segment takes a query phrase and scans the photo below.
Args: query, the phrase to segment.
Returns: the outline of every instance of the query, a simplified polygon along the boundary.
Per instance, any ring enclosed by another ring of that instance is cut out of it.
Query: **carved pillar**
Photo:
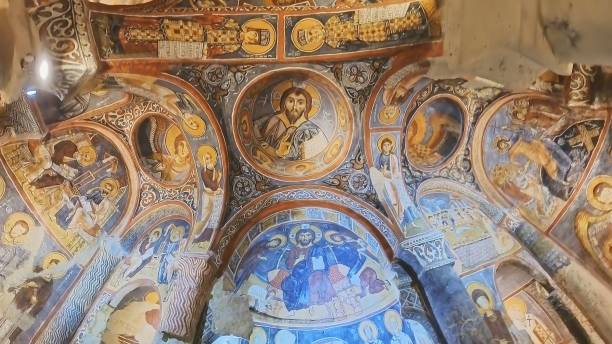
[[[442,233],[438,231],[431,231],[425,234],[409,238],[400,244],[401,248],[397,255],[400,260],[415,269],[419,283],[422,287],[433,314],[447,343],[451,344],[458,343],[466,344],[471,343],[493,343],[493,338],[482,317],[477,310],[466,290],[461,280],[453,269],[454,259],[450,253],[450,249]]]
[[[562,248],[528,223],[516,221],[507,216],[503,221],[503,224],[525,248],[529,250],[547,272],[565,293],[587,314],[596,329],[606,342],[612,342],[612,318],[609,313],[612,308],[612,291],[598,279],[593,276],[586,268],[564,253]]]
[[[175,272],[175,276],[172,282],[166,303],[166,308],[162,310],[161,331],[167,336],[174,337],[187,342],[192,342],[195,334],[198,323],[210,294],[214,281],[215,266],[213,265],[211,256],[194,256],[184,255],[179,258]]]
[[[567,98],[568,106],[587,106],[593,103],[594,97],[594,93],[593,86],[595,79],[597,68],[593,66],[576,64],[574,65],[573,70],[570,76],[569,88]]]
[[[114,268],[125,255],[124,251],[116,238],[109,237],[102,240],[98,251],[85,272],[74,286],[68,295],[60,310],[53,315],[51,319],[47,324],[37,343],[47,344],[68,343],[72,337],[94,301],[96,296],[110,275]]]

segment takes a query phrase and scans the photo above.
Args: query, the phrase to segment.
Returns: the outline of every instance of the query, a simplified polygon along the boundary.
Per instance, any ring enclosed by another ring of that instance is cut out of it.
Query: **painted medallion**
[[[343,161],[349,149],[353,123],[351,108],[342,92],[327,78],[315,72],[301,69],[292,69],[269,73],[257,79],[249,85],[238,100],[234,114],[234,132],[239,148],[250,163],[260,172],[270,177],[285,181],[308,180],[320,178],[331,171]]]

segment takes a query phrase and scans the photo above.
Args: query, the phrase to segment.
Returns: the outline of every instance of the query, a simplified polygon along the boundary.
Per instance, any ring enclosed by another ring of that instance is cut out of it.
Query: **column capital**
[[[455,259],[442,232],[435,230],[430,231],[407,238],[399,244],[400,248],[398,252],[398,257],[408,263],[417,263],[419,266],[412,266],[418,274],[445,265],[454,263]]]

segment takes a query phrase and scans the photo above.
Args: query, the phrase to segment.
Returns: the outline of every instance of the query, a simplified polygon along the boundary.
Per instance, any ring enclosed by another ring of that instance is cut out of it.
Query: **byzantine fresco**
[[[120,110],[93,116],[91,120],[102,123],[121,133],[138,155],[144,174],[151,177],[156,183],[145,182],[141,195],[140,208],[144,209],[161,200],[170,198],[182,200],[192,208],[197,215],[188,249],[193,252],[205,252],[208,248],[212,234],[220,223],[225,197],[224,190],[227,178],[227,165],[223,135],[211,110],[196,100],[192,94],[177,86],[169,79],[123,74],[115,74],[104,82],[110,87],[119,87],[132,94],[135,99],[127,106]]]
[[[138,150],[138,156],[145,170],[157,180],[161,182],[170,183],[180,183],[185,181],[192,173],[194,164],[190,150],[189,144],[179,127],[168,119],[161,116],[151,116],[146,118],[136,126],[136,139],[134,144]]]
[[[116,146],[110,139],[91,127],[74,127],[52,131],[50,138],[42,142],[32,141],[7,145],[1,148],[2,156],[20,191],[39,215],[42,224],[46,230],[68,254],[73,255],[104,233],[108,233],[117,227],[126,210],[129,191],[129,178],[124,161]]]
[[[506,100],[483,115],[477,126],[473,149],[476,176],[486,192],[503,206],[516,208],[524,218],[543,231],[550,227],[574,191],[577,184],[582,176],[603,131],[605,119],[582,118],[544,97],[536,96],[517,96]]]
[[[482,205],[488,203],[482,196],[459,184],[443,179],[430,179],[420,185],[417,194],[417,204],[431,227],[443,232],[446,238],[458,260],[455,266],[456,270],[462,274],[485,264],[493,262],[503,256],[516,252],[521,247],[505,229],[498,227],[482,210]]]
[[[483,318],[488,328],[491,332],[495,343],[511,343],[515,342],[506,322],[507,316],[504,312],[502,301],[495,286],[494,279],[494,269],[487,268],[476,273],[463,277],[462,279],[468,294],[479,312]]]
[[[415,1],[393,4],[389,4],[379,7],[364,8],[359,10],[314,15],[289,16],[285,22],[285,49],[287,57],[294,57],[333,54],[339,52],[354,52],[364,48],[372,50],[405,44],[412,44],[430,38],[428,14],[426,8],[433,5],[428,2]]]
[[[277,213],[259,222],[239,245],[230,260],[228,270],[237,294],[248,295],[256,326],[250,337],[250,343],[436,343],[423,321],[415,317],[403,318],[400,310],[399,293],[393,272],[385,255],[376,239],[358,222],[342,213],[322,208],[297,208]]]
[[[465,116],[465,110],[460,100],[447,96],[442,96],[431,98],[421,105],[410,118],[406,135],[405,152],[410,163],[421,170],[429,170],[437,168],[452,157],[461,143],[466,123]]]
[[[276,57],[277,36],[276,29],[277,16],[271,15],[225,15],[209,14],[186,19],[179,17],[158,18],[154,17],[135,17],[94,13],[92,20],[93,30],[100,56],[105,59],[134,58],[185,59],[197,60],[221,58],[267,58]]]
[[[500,264],[495,273],[495,280],[507,315],[506,322],[517,343],[529,342],[538,343],[561,343],[570,342],[571,335],[564,325],[560,316],[554,309],[547,299],[548,292],[542,292],[543,287],[536,281],[527,267],[522,261],[511,261]]]
[[[34,334],[57,304],[67,289],[75,280],[92,251],[83,249],[79,255],[73,256],[57,243],[32,213],[22,198],[18,196],[17,185],[12,182],[4,169],[0,169],[0,218],[2,222],[0,241],[0,328],[0,342],[29,342]]]
[[[313,71],[298,69],[271,72],[255,80],[245,88],[236,103],[233,115],[233,130],[239,149],[254,168],[264,175],[280,180],[291,181],[316,179],[323,176],[338,166],[346,157],[352,140],[353,118],[351,108],[343,92],[324,76]]]
[[[175,263],[178,253],[185,249],[189,237],[190,225],[186,220],[178,219],[164,220],[145,231],[143,237],[138,241],[133,250],[118,266],[103,288],[80,329],[77,338],[77,343],[113,343],[122,344],[130,342],[147,343],[152,343],[158,331],[164,302],[174,275]]]

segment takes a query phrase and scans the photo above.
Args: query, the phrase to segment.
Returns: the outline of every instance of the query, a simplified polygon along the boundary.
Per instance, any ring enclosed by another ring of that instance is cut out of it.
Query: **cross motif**
[[[583,125],[578,125],[578,134],[569,140],[570,145],[574,146],[578,145],[582,143],[585,147],[590,154],[594,148],[593,139],[599,136],[599,129],[595,128],[596,129],[589,130]]]

